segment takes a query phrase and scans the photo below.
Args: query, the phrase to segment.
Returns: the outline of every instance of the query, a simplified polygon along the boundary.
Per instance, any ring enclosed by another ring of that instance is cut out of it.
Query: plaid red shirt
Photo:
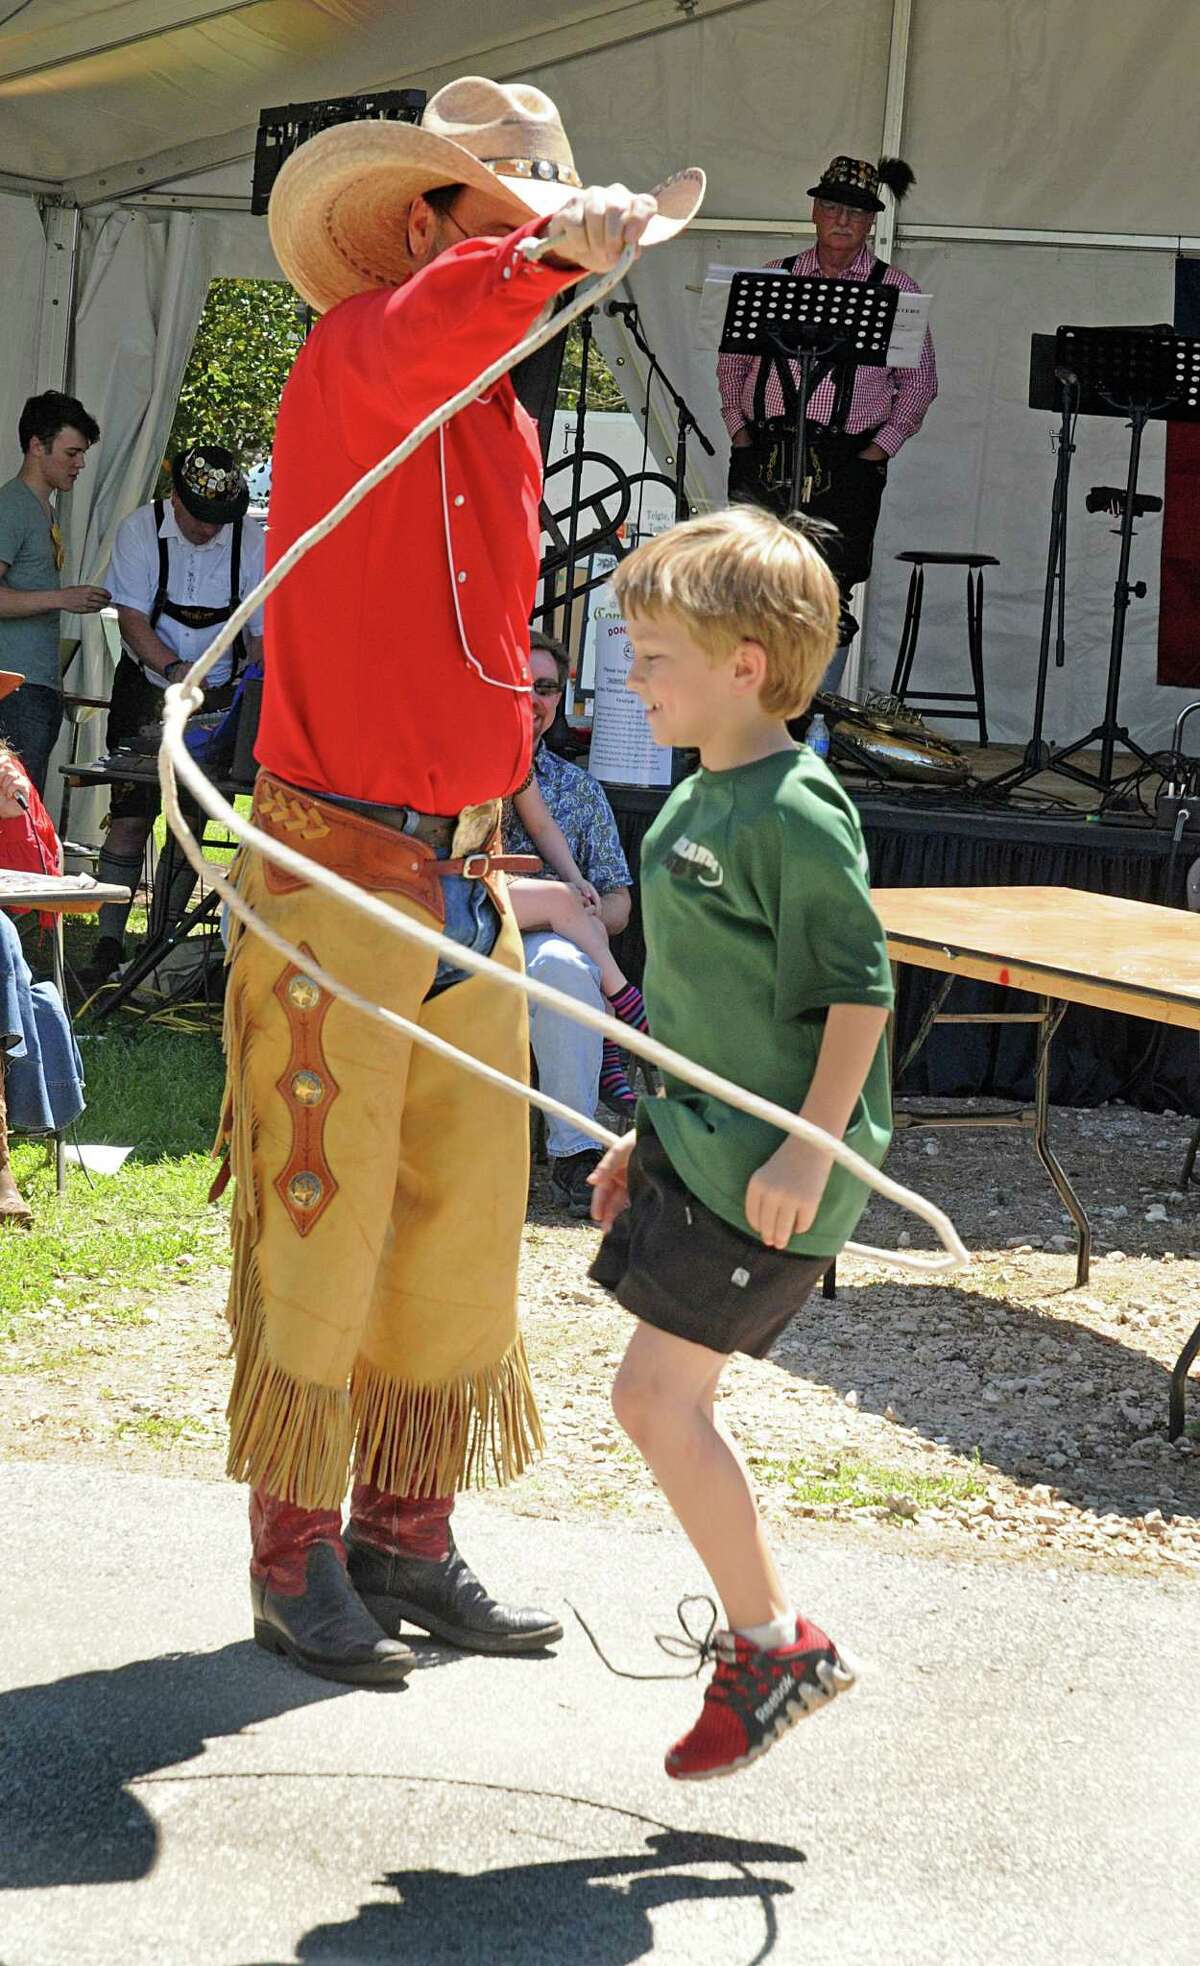
[[[863,366],[857,372],[845,428],[851,434],[875,428],[874,442],[891,457],[920,429],[925,414],[937,393],[937,374],[932,339],[927,331],[920,361],[914,370]],[[731,438],[752,420],[759,357],[727,354],[718,358],[717,375],[724,419]],[[808,422],[828,423],[836,396],[836,379],[828,375],[814,391],[808,410]],[[816,246],[795,260],[794,255],[768,262],[768,268],[783,268],[804,277],[821,276]],[[768,417],[783,416],[786,407],[777,371],[773,367],[765,388],[765,413]],[[840,278],[863,281],[877,261],[866,245]],[[899,268],[888,265],[882,283],[911,293],[919,290],[916,282]],[[792,363],[791,370],[798,391],[801,379],[800,364]]]

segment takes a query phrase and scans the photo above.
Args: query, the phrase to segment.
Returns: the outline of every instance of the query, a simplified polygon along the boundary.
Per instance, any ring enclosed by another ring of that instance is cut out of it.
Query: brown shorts
[[[630,1205],[607,1232],[589,1273],[639,1319],[670,1334],[719,1352],[764,1357],[808,1298],[834,1257],[808,1257],[772,1249],[731,1226],[698,1200],[679,1178],[655,1133],[641,1134],[629,1166]]]

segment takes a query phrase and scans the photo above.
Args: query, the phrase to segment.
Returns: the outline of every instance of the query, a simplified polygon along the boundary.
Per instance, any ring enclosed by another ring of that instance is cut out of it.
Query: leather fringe
[[[260,1203],[254,1176],[254,1129],[249,1102],[237,1099],[251,1039],[235,971],[227,992],[223,1031],[229,1091],[218,1134],[217,1151],[227,1143],[235,1185],[231,1214],[232,1266],[227,1312],[235,1371],[229,1402],[229,1476],[306,1509],[340,1508],[353,1466],[380,1487],[401,1496],[446,1495],[493,1478],[502,1485],[522,1474],[545,1445],[521,1336],[495,1365],[440,1387],[418,1386],[386,1375],[360,1360],[348,1389],[322,1387],[298,1380],[272,1362],[266,1348],[263,1294],[256,1255]]]
[[[352,1377],[350,1394],[357,1434],[356,1464],[360,1477],[391,1493],[412,1497],[449,1495],[466,1486],[485,1486],[490,1477],[502,1485],[520,1476],[545,1445],[522,1341],[520,1337],[493,1367],[442,1386],[419,1386],[385,1375],[360,1359]]]

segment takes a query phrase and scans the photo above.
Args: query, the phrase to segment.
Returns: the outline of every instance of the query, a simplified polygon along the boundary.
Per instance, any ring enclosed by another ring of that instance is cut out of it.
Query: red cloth
[[[41,798],[16,754],[10,754],[12,764],[18,768],[24,781],[24,794],[28,807],[28,814],[20,813],[10,818],[0,817],[0,867],[38,874],[61,875],[63,867],[62,848],[53,824]],[[55,919],[53,913],[43,913],[38,918],[43,929],[52,928]],[[14,914],[30,911],[14,907],[8,911]]]
[[[528,773],[532,749],[527,627],[539,565],[541,462],[536,430],[506,377],[426,443],[298,566],[266,604],[266,670],[257,757],[268,770],[307,789],[446,814],[515,789]],[[554,295],[580,273],[528,263],[515,248],[544,221],[534,221],[504,239],[464,239],[398,288],[360,294],[338,305],[313,328],[285,388],[276,432],[268,540],[269,564],[423,418],[523,335]],[[468,656],[495,682],[483,681]]]
[[[1168,425],[1161,553],[1157,683],[1195,690],[1200,687],[1200,521],[1200,425],[1179,423]]]

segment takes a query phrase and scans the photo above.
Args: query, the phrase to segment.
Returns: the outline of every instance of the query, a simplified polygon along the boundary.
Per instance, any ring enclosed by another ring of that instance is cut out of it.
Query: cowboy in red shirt
[[[251,1484],[252,1595],[258,1643],[325,1677],[363,1684],[395,1684],[414,1662],[397,1635],[403,1621],[469,1649],[502,1653],[540,1649],[562,1635],[550,1614],[497,1604],[456,1552],[448,1519],[462,1482],[519,1475],[542,1440],[516,1317],[516,1272],[527,1182],[528,1126],[524,1103],[422,1047],[380,1030],[243,931],[234,944],[226,1013],[228,1088],[223,1129],[236,1182],[230,1310],[235,1356],[229,1473]],[[428,440],[295,569],[267,604],[256,823],[450,938],[519,969],[522,948],[493,855],[502,798],[525,779],[532,749],[527,625],[538,570],[541,469],[536,433],[506,376]],[[268,553],[275,560],[418,422],[524,336],[562,287],[614,265],[624,246],[671,236],[698,205],[703,179],[673,180],[663,198],[581,187],[555,107],[538,89],[464,79],[431,100],[422,126],[356,122],[318,135],[286,162],[271,197],[271,240],[286,275],[321,316],[284,390],[274,450]],[[515,992],[453,967],[247,854],[238,881],[254,911],[357,990],[520,1080],[529,1059],[524,1005]],[[536,264],[518,249],[533,234],[553,244]],[[345,1543],[340,1510],[348,1474],[354,1483]]]

